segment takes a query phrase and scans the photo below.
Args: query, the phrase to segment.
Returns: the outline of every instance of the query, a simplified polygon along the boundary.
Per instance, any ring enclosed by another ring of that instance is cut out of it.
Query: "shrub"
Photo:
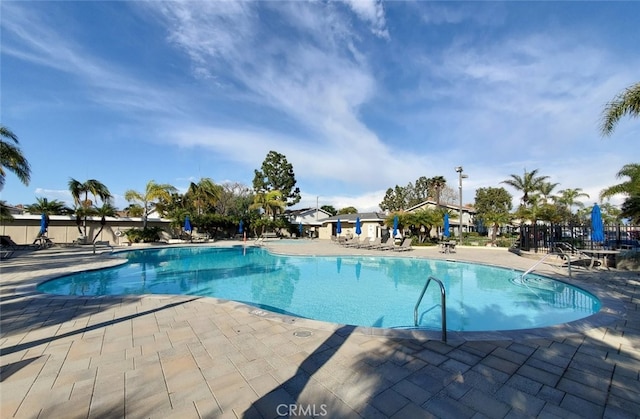
[[[154,242],[159,241],[160,237],[159,233],[162,229],[159,227],[148,227],[144,229],[133,228],[127,231],[126,235],[129,241],[133,243],[146,242]]]

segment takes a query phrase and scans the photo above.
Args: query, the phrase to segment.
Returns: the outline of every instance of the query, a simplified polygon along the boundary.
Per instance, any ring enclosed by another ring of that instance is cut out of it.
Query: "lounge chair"
[[[395,239],[390,237],[376,249],[380,250],[384,250],[382,251],[388,250],[392,250],[396,247],[395,244]]]
[[[1,235],[0,238],[0,244],[4,250],[35,250],[40,248],[40,245],[34,244],[18,244],[13,241],[10,236]]]
[[[381,239],[380,237],[376,237],[374,240],[370,240],[367,246],[361,246],[361,248],[372,249],[374,249],[380,246],[381,244]]]
[[[371,241],[370,237],[365,237],[360,243],[355,246],[355,247],[360,248],[368,248],[369,244],[370,246]]]
[[[597,260],[595,257],[587,255],[577,250],[575,252],[567,251],[565,246],[556,246],[555,251],[558,255],[563,261],[562,267],[575,266],[580,266],[585,267],[590,269],[601,265],[601,261]]]
[[[338,236],[336,240],[336,243],[340,245],[346,244],[345,243],[349,240],[346,237],[342,236]]]
[[[14,251],[9,249],[2,248],[1,250],[0,248],[0,259],[5,260],[3,259],[8,259],[13,255]]]
[[[410,238],[405,238],[400,246],[397,246],[392,249],[394,251],[408,251],[412,250],[412,239]]]
[[[353,239],[349,240],[346,242],[344,244],[345,247],[358,247],[361,243],[359,237],[354,237]]]

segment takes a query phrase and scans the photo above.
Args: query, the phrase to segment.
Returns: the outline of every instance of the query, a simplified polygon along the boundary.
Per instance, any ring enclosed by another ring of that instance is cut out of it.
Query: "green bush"
[[[159,227],[148,227],[144,229],[138,229],[134,228],[127,231],[126,234],[127,237],[130,242],[135,243],[145,242],[146,243],[159,241],[160,237],[159,233],[162,229]]]
[[[512,239],[505,238],[501,238],[496,240],[496,245],[499,247],[511,247],[514,242],[514,240]]]

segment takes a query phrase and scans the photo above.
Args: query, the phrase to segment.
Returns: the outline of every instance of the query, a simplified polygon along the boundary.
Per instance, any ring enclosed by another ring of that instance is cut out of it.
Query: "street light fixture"
[[[455,167],[455,171],[459,174],[459,236],[460,244],[462,244],[462,217],[463,213],[462,188],[462,178],[468,178],[469,175],[463,174],[463,166],[459,166]]]

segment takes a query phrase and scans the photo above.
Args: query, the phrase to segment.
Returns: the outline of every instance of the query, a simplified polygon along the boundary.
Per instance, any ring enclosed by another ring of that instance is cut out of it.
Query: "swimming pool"
[[[387,328],[414,328],[414,307],[428,277],[433,276],[444,282],[447,298],[447,326],[450,331],[496,331],[535,328],[570,322],[586,317],[599,311],[600,301],[588,292],[565,283],[536,275],[527,275],[526,280],[521,280],[521,271],[476,264],[425,259],[383,257],[307,257],[275,255],[262,248],[182,247],[129,251],[116,254],[127,259],[127,263],[117,267],[78,273],[50,280],[37,286],[41,292],[77,296],[139,294],[176,294],[206,296],[242,302],[274,312],[342,324]],[[432,284],[425,295],[419,309],[419,327],[436,330],[441,327],[440,292],[437,284]]]

